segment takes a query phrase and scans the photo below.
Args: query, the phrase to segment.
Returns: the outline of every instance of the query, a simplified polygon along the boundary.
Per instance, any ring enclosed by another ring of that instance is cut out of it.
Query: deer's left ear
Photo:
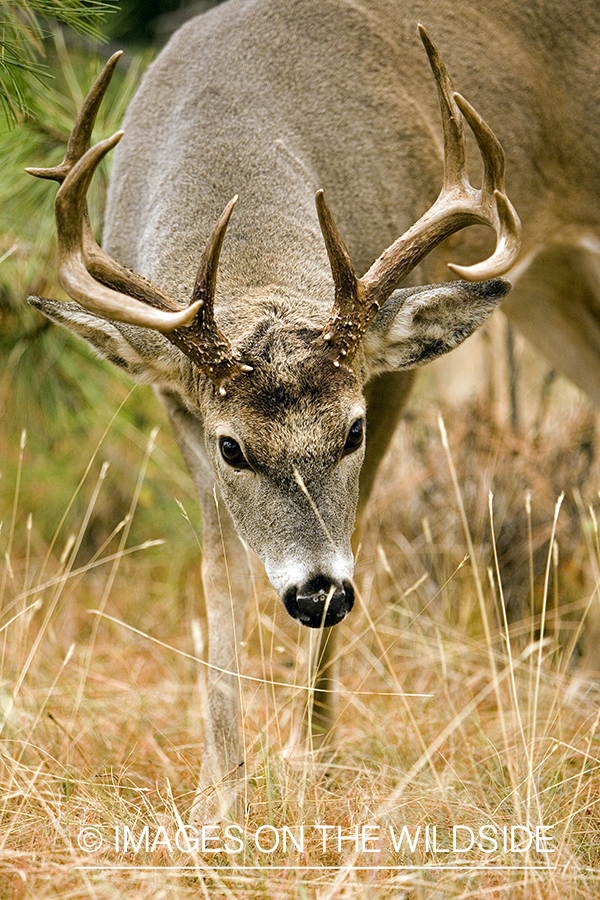
[[[363,341],[370,377],[383,372],[414,368],[429,362],[457,347],[485,321],[510,291],[510,282],[502,277],[482,282],[457,281],[422,287],[399,289],[393,293],[374,319]]]

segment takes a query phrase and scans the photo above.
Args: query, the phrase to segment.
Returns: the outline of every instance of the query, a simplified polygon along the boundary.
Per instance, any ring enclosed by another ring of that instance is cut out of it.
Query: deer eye
[[[224,460],[231,466],[238,469],[244,469],[251,468],[244,455],[239,443],[232,438],[228,437],[221,437],[219,441],[219,449]]]
[[[344,455],[354,452],[362,445],[364,437],[364,428],[363,419],[359,418],[354,421],[349,429],[344,448]]]

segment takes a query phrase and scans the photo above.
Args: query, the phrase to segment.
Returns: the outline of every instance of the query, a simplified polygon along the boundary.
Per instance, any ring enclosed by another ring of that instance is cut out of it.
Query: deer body
[[[583,311],[597,305],[595,284],[600,235],[599,211],[600,175],[594,148],[600,145],[600,81],[597,76],[600,16],[597,4],[547,1],[534,7],[517,2],[443,4],[378,1],[272,4],[260,1],[229,3],[181,28],[149,73],[126,118],[124,142],[117,151],[105,241],[110,253],[180,297],[187,296],[199,255],[216,214],[234,192],[242,197],[222,252],[217,299],[226,299],[220,316],[231,315],[231,298],[248,296],[248,285],[259,288],[275,284],[297,297],[309,293],[313,310],[326,314],[331,298],[331,278],[311,195],[323,186],[356,269],[364,272],[385,246],[406,229],[435,197],[440,178],[441,143],[436,99],[422,50],[413,37],[415,23],[422,19],[452,60],[452,75],[466,97],[475,97],[481,114],[493,120],[510,163],[507,179],[508,195],[518,198],[523,228],[523,258],[529,265],[544,249],[543,274],[529,270],[503,308],[549,360],[599,401],[597,324]],[[442,281],[453,246],[422,261],[418,282]],[[476,258],[488,234],[472,230],[459,234],[462,258]],[[566,277],[578,283],[578,303],[554,285]],[[246,303],[237,318],[249,314]]]
[[[452,60],[452,76],[466,97],[477,95],[477,106],[484,118],[494,116],[510,166],[506,176],[509,193],[522,193],[523,248],[526,253],[576,223],[599,227],[596,191],[600,178],[593,148],[600,137],[597,65],[600,12],[595,4],[544,2],[538,15],[519,2],[502,3],[502,22],[496,3],[428,4],[379,0],[272,3],[233,0],[181,28],[151,68],[125,119],[125,137],[116,151],[105,238],[108,249],[186,298],[198,264],[198,248],[204,245],[214,219],[235,190],[245,201],[237,207],[220,260],[218,294],[230,300],[232,288],[247,297],[248,285],[276,284],[296,292],[321,288],[325,312],[330,304],[331,275],[314,212],[313,190],[323,187],[356,269],[364,272],[383,249],[410,226],[435,198],[440,183],[442,148],[437,101],[422,49],[414,37],[415,25],[421,18]],[[445,253],[441,261],[433,254],[421,267],[445,275]],[[460,244],[475,242],[475,231],[461,233]],[[552,52],[562,42],[565,53]]]
[[[216,802],[199,793],[198,816],[210,819],[232,799],[223,782],[242,762],[237,720],[239,705],[235,674],[249,580],[248,546],[258,555],[290,614],[311,627],[333,626],[350,611],[354,598],[351,538],[357,509],[362,510],[418,367],[463,341],[507,294],[507,283],[495,277],[513,266],[518,248],[518,225],[503,197],[502,165],[490,137],[476,137],[486,161],[482,205],[473,220],[491,223],[501,236],[491,266],[464,273],[489,280],[443,284],[448,258],[475,261],[490,251],[488,231],[467,229],[427,256],[451,229],[418,221],[419,246],[412,244],[410,225],[434,202],[441,183],[450,185],[443,205],[455,203],[454,181],[464,183],[457,123],[463,113],[477,135],[477,122],[447,87],[442,141],[435,90],[414,28],[421,19],[447,54],[457,83],[497,129],[510,161],[508,192],[517,200],[524,220],[525,264],[507,308],[538,344],[547,340],[550,358],[563,357],[559,330],[568,311],[577,349],[566,360],[567,374],[600,400],[600,377],[588,367],[600,355],[600,333],[594,317],[599,290],[591,278],[579,278],[574,309],[543,270],[536,282],[527,278],[539,256],[598,259],[590,236],[599,235],[597,165],[585,140],[600,122],[586,123],[584,109],[598,110],[598,85],[592,82],[593,48],[578,40],[577,64],[556,74],[556,40],[574,40],[570,3],[549,1],[527,10],[522,3],[422,3],[385,0],[233,0],[182,27],[152,65],[128,111],[113,168],[103,245],[112,258],[150,281],[149,286],[115,268],[103,269],[84,233],[82,254],[88,271],[101,283],[170,313],[194,291],[198,341],[212,328],[213,367],[205,351],[191,348],[187,325],[146,327],[86,304],[84,289],[70,290],[72,265],[66,250],[62,281],[82,306],[34,300],[46,314],[72,328],[135,378],[155,384],[199,493],[203,527],[203,577],[209,624],[210,687],[201,787],[217,786]],[[313,725],[317,737],[326,733],[333,715],[324,690],[332,685],[334,629],[324,627]],[[58,194],[57,221],[68,245],[78,242],[64,225],[77,192],[75,167]],[[576,8],[598,43],[600,16],[591,2],[588,9]],[[347,255],[322,197],[314,204],[314,194],[323,188],[347,249]],[[540,299],[547,307],[544,332],[533,308]],[[215,221],[233,194],[240,195],[234,214],[230,203],[215,230]],[[70,168],[86,149],[67,152]],[[581,159],[595,183],[581,181]],[[433,288],[406,288],[410,278]],[[412,262],[399,261],[406,243]],[[444,153],[455,156],[442,174]],[[59,166],[49,177],[66,178]]]

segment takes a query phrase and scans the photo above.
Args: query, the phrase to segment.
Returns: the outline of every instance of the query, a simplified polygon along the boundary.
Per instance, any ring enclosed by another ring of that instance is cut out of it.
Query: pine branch
[[[43,42],[48,33],[48,25],[53,22],[66,26],[87,39],[97,42],[103,40],[103,26],[107,14],[116,10],[115,0],[0,0],[0,104],[7,123],[13,124],[32,114],[33,100],[41,82],[50,77],[48,69],[39,59],[44,56]]]

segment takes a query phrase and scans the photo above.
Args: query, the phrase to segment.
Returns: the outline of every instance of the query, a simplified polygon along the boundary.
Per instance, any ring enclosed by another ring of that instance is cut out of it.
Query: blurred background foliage
[[[30,293],[66,300],[56,280],[53,204],[57,184],[28,176],[24,166],[51,167],[62,160],[65,143],[80,105],[107,58],[117,48],[125,51],[98,117],[93,140],[101,140],[116,131],[143,72],[157,51],[183,20],[217,3],[153,0],[0,0],[0,160],[0,423],[0,503],[5,510],[12,508],[23,431],[28,435],[24,458],[29,477],[21,481],[20,510],[34,510],[34,525],[45,542],[51,540],[65,509],[71,505],[73,521],[83,512],[86,492],[76,492],[95,449],[99,449],[89,477],[108,459],[111,465],[87,532],[102,542],[126,513],[139,475],[140,449],[145,447],[153,426],[166,422],[149,388],[135,388],[111,366],[97,359],[89,349],[26,304]],[[169,517],[182,519],[172,493],[184,500],[194,494],[164,426],[140,498],[131,540],[150,525],[156,505],[162,503],[164,528],[169,530]],[[96,176],[89,195],[90,214],[99,238],[110,158]],[[110,425],[110,438],[102,444],[104,433]]]

